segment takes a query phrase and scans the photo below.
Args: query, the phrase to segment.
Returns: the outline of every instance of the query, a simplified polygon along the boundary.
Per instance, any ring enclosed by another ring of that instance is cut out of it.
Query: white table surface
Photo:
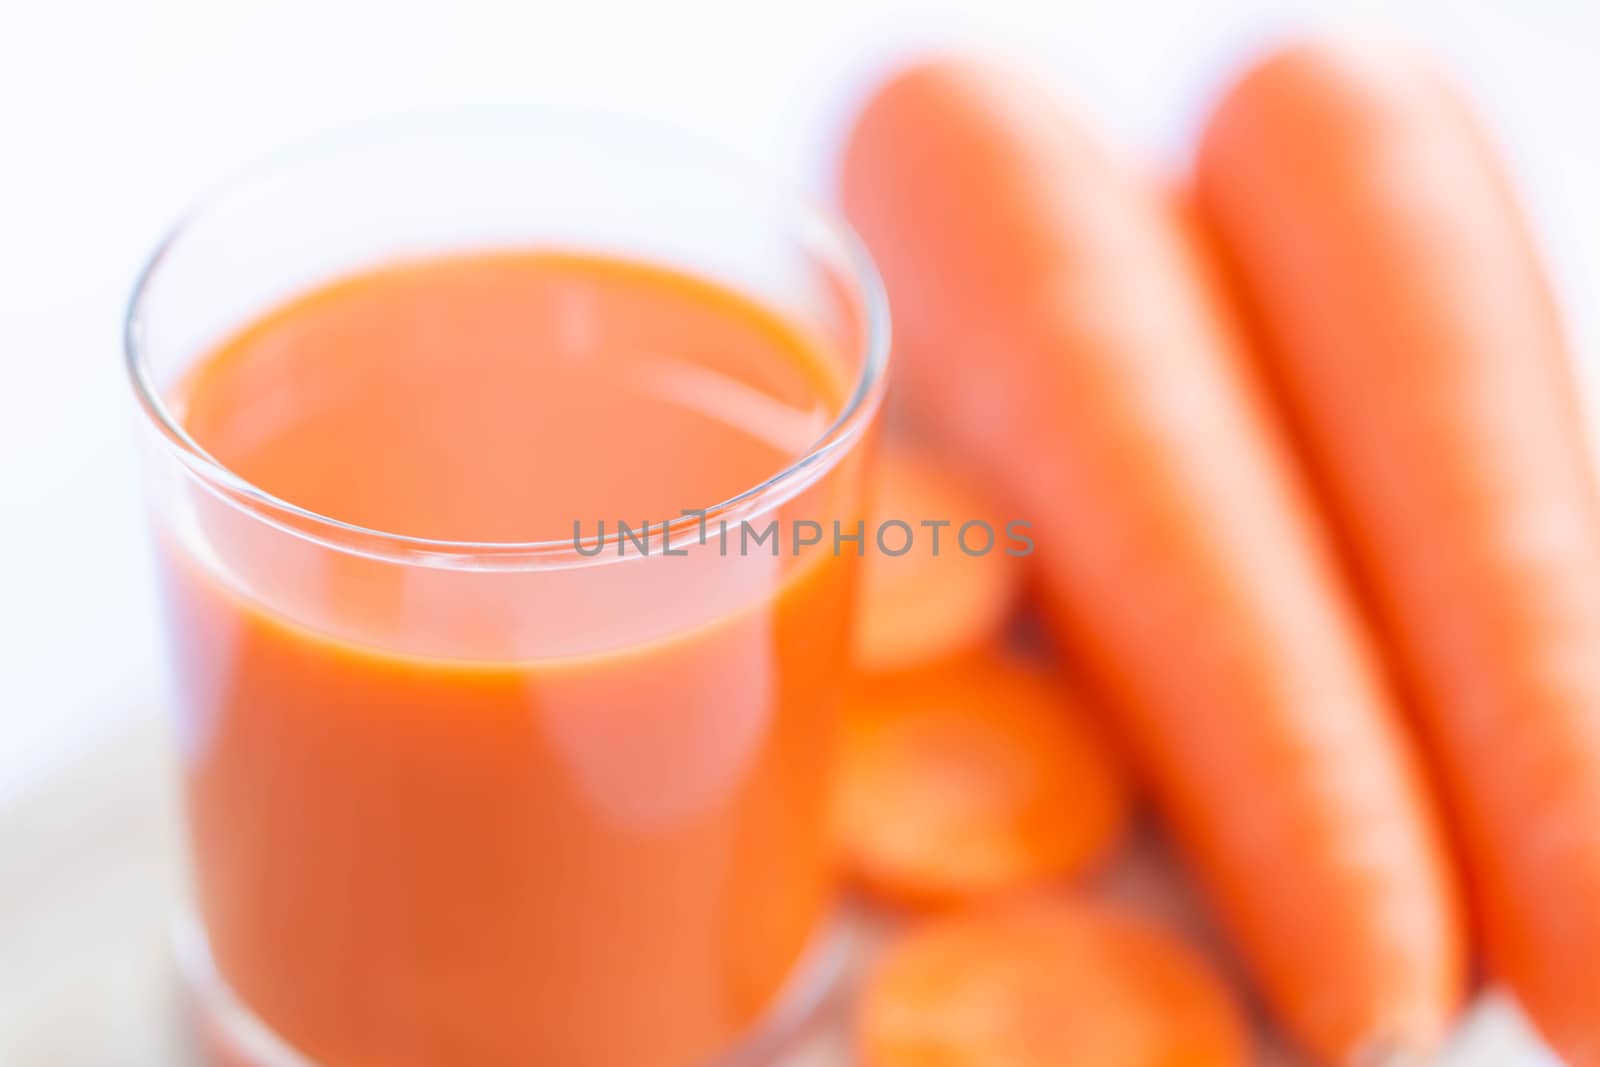
[[[137,267],[170,220],[200,188],[235,166],[287,141],[365,117],[474,104],[554,104],[642,114],[715,137],[817,189],[825,189],[830,147],[855,97],[887,60],[925,45],[974,44],[1026,57],[1115,133],[1153,153],[1181,160],[1194,122],[1226,72],[1252,47],[1314,19],[1315,5],[1216,0],[1209,3],[856,0],[686,2],[633,4],[280,0],[248,6],[203,0],[0,0],[0,594],[0,808],[13,803],[66,763],[160,704],[163,680],[131,449],[132,413],[119,363],[120,312]],[[1500,130],[1537,219],[1583,351],[1595,350],[1600,253],[1600,64],[1593,59],[1600,9],[1580,2],[1337,4],[1352,13],[1397,8],[1386,21],[1430,42],[1457,65]]]

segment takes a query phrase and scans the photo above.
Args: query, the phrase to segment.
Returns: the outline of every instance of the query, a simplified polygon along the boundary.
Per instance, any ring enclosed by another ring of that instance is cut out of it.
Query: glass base
[[[216,971],[205,934],[194,914],[185,914],[174,921],[172,935],[178,967],[186,987],[192,1034],[203,1061],[218,1067],[326,1067],[294,1049],[242,1004]],[[846,921],[831,921],[823,927],[768,1014],[730,1048],[706,1063],[685,1067],[778,1067],[799,1051],[824,1025],[839,993],[852,951],[852,934]]]

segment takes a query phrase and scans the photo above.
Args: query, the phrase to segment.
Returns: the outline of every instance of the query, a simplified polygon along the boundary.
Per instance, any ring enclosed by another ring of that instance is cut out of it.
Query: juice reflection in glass
[[[197,919],[185,955],[210,1034],[246,1062],[350,1067],[547,1064],[575,1067],[700,1067],[730,1055],[822,987],[831,878],[824,799],[861,521],[862,466],[881,392],[887,326],[871,268],[837,226],[723,162],[673,144],[588,129],[462,125],[376,134],[304,153],[235,183],[201,206],[152,261],[130,313],[129,360],[144,412],[184,772]]]

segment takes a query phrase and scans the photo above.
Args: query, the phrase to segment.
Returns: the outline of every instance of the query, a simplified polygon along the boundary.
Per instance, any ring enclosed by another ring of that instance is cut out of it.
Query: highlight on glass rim
[[[15,375],[1,427],[0,618],[0,1067],[1600,1067],[1600,126],[1569,118],[1600,91],[1600,8],[1416,1],[1138,0],[1096,8],[1031,0],[611,3],[568,5],[65,0],[17,7],[0,34],[0,114],[14,161],[0,181],[0,347]]]

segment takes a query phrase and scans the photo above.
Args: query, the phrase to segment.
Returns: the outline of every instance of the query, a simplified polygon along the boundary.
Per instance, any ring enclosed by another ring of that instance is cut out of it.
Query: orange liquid
[[[199,551],[169,536],[163,566],[176,653],[197,900],[218,970],[240,999],[290,1044],[329,1067],[561,1064],[569,1067],[686,1067],[709,1061],[769,1008],[821,923],[831,890],[824,798],[854,556],[823,551],[799,558],[645,557],[566,571],[513,574],[441,570],[344,553],[266,525],[209,496],[194,503]],[[807,448],[841,406],[836,364],[821,346],[742,296],[658,268],[582,256],[495,253],[408,264],[347,279],[288,303],[221,346],[191,373],[175,401],[188,430],[219,461],[273,494],[333,518],[394,533],[453,540],[571,540],[574,526],[665,518],[722,501],[778,472]],[[856,519],[850,492],[838,478],[792,503],[813,517]]]

